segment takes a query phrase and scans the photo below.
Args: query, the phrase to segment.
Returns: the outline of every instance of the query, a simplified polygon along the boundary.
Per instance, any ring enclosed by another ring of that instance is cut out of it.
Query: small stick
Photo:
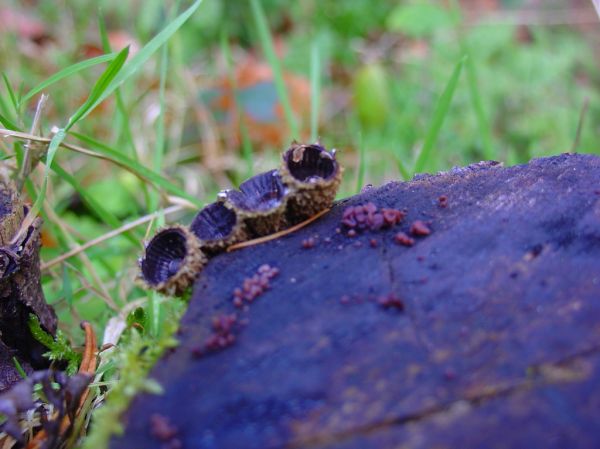
[[[306,220],[285,230],[283,230],[273,234],[255,239],[235,244],[227,248],[227,252],[229,252],[263,243],[276,239],[294,232],[306,226],[319,218],[331,210],[329,208],[323,210]]]
[[[81,326],[85,333],[85,347],[84,352],[80,366],[79,373],[91,375],[95,373],[96,367],[96,359],[97,341],[96,336],[91,325],[88,321],[82,321]],[[86,400],[82,397],[81,404]]]
[[[17,181],[17,192],[21,191],[26,179],[29,175],[32,169],[32,153],[31,155],[34,139],[29,139],[26,144],[25,147],[24,157],[22,165]],[[42,94],[38,102],[32,124],[30,134],[37,135],[39,130],[41,131],[40,121],[42,113],[48,98],[48,94]]]
[[[142,174],[133,170],[125,164],[111,157],[77,145],[65,142],[61,142],[60,146],[69,150],[107,161],[116,165],[131,173],[143,181],[153,186],[155,184],[148,178],[147,178]],[[35,142],[49,144],[51,140],[50,138],[41,137],[21,132],[0,128],[0,137],[9,138],[25,139],[31,142]]]

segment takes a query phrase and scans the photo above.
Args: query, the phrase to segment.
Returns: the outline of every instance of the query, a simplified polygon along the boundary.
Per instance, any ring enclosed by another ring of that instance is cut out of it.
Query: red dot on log
[[[394,237],[394,241],[399,244],[405,246],[410,246],[414,245],[415,242],[413,238],[409,237],[408,235],[403,232],[398,232]]]
[[[430,235],[432,231],[426,223],[420,220],[416,220],[411,224],[410,231],[409,231],[412,235],[417,236],[425,236]]]

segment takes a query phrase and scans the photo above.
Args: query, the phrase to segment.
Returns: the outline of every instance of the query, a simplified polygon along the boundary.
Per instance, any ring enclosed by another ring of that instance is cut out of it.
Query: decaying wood
[[[37,218],[33,222],[17,241],[13,241],[26,214],[27,209],[13,189],[4,184],[0,184],[0,358],[0,392],[20,379],[12,357],[17,359],[26,372],[47,367],[49,362],[41,355],[48,350],[33,338],[28,327],[29,315],[35,313],[44,329],[53,334],[56,330],[57,321],[53,309],[45,301],[40,282],[40,263],[39,256],[41,219]]]
[[[145,394],[137,397],[124,417],[126,432],[112,441],[111,448],[372,448],[490,447],[600,448],[600,167],[600,157],[563,155],[509,168],[486,162],[434,176],[420,176],[408,183],[390,183],[338,203],[328,214],[292,235],[213,258],[200,276],[179,333],[180,347],[164,356],[150,375],[165,387],[162,395]],[[351,238],[340,224],[344,208],[368,203],[407,211],[403,222],[392,229],[360,232]],[[247,288],[259,285],[261,294],[242,308],[235,307],[233,290],[249,278]],[[415,245],[405,246],[407,239],[394,237],[400,231],[410,234],[411,224],[418,220],[432,231],[428,236],[411,235]],[[268,283],[259,276],[262,270],[271,274]]]

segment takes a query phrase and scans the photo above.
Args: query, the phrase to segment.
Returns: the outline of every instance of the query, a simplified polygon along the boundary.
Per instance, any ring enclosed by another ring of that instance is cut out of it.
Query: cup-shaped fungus
[[[196,236],[184,227],[176,225],[161,230],[147,243],[144,254],[140,261],[140,270],[139,279],[145,286],[168,296],[181,296],[195,279],[207,260],[200,247],[200,241]]]
[[[205,206],[196,216],[190,225],[190,229],[201,241],[202,248],[209,253],[215,253],[220,251],[235,243],[239,242],[246,239],[247,235],[243,221],[234,211],[226,207],[222,200]]]
[[[290,190],[287,214],[288,220],[292,223],[304,220],[329,207],[333,204],[341,179],[342,170],[335,157],[335,152],[329,152],[319,143],[306,145],[293,142],[291,146],[283,155],[283,163],[280,171],[283,182]]]
[[[225,201],[226,205],[242,218],[247,230],[251,237],[261,237],[279,231],[285,226],[285,216],[287,191],[277,170],[271,170],[248,179],[240,185],[239,190],[230,190],[222,192],[221,196]]]

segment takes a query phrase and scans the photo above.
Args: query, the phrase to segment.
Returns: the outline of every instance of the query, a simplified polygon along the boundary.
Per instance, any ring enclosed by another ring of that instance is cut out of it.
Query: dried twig
[[[82,154],[110,162],[124,169],[133,174],[141,180],[151,185],[154,185],[151,180],[122,163],[117,160],[110,157],[86,148],[73,144],[65,142],[61,142],[60,147]],[[51,140],[50,138],[41,137],[26,133],[4,129],[0,128],[0,136],[9,137],[28,140],[29,141],[49,144]]]
[[[592,0],[592,4],[593,4],[597,14],[600,19],[600,0]]]
[[[21,192],[23,186],[26,178],[28,177],[31,171],[35,166],[36,161],[32,161],[33,156],[32,153],[34,142],[40,142],[36,139],[28,139],[25,148],[24,157],[20,172],[16,182],[18,192]],[[48,94],[42,94],[38,102],[32,124],[30,132],[31,135],[37,135],[40,131],[40,121],[42,113],[48,98]]]
[[[319,218],[329,211],[331,209],[325,209],[306,220],[300,223],[282,231],[263,237],[247,241],[232,245],[227,248],[227,252],[229,252],[251,246],[264,243],[276,239],[294,232],[306,226]]]

